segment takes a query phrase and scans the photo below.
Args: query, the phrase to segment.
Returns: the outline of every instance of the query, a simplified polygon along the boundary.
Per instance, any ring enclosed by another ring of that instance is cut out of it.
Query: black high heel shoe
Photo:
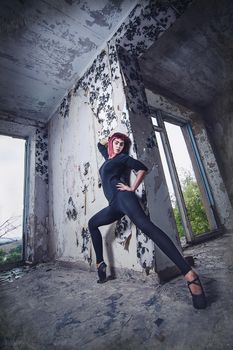
[[[103,283],[107,282],[106,272],[106,268],[107,266],[103,260],[98,267],[97,272],[98,272],[99,280],[98,279],[97,283]]]
[[[187,281],[188,287],[192,297],[192,300],[194,308],[199,309],[205,309],[207,305],[206,298],[201,282],[198,276],[191,281]],[[195,284],[201,287],[202,293],[200,294],[193,294],[190,287],[191,284]]]

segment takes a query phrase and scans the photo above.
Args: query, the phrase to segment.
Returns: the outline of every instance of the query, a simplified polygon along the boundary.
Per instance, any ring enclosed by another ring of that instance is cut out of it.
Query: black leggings
[[[97,213],[90,219],[88,224],[91,235],[96,257],[97,264],[103,261],[103,252],[102,237],[98,227],[110,224],[126,215],[127,215],[132,222],[156,244],[177,266],[182,271],[180,272],[184,275],[191,270],[191,268],[169,237],[159,228],[152,223],[149,218],[144,212],[134,192],[123,191],[119,191],[111,204]]]

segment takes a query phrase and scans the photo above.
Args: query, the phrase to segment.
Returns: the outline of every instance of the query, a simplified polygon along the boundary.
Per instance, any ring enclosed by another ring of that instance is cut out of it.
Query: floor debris
[[[184,253],[194,255],[197,270],[200,274],[208,299],[208,306],[206,310],[196,310],[192,308],[191,299],[185,281],[180,276],[165,284],[159,285],[155,275],[151,272],[148,276],[132,271],[123,271],[120,277],[101,285],[96,283],[97,277],[95,272],[64,265],[58,262],[42,264],[32,267],[24,267],[11,270],[0,274],[0,345],[0,350],[12,350],[16,349],[29,350],[132,350],[171,350],[185,350],[189,349],[208,350],[233,349],[233,343],[232,334],[233,322],[232,314],[233,310],[232,288],[233,278],[232,262],[226,253],[231,239],[226,236],[189,249]]]

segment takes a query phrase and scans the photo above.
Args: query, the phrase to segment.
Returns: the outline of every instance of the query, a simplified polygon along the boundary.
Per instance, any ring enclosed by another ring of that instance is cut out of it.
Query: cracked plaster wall
[[[98,153],[96,145],[99,137],[116,125],[123,132],[127,132],[126,125],[121,123],[121,112],[125,107],[123,90],[120,81],[114,95],[114,102],[120,109],[116,114],[115,118],[103,121],[96,118],[89,100],[90,96],[85,90],[79,89],[71,99],[69,107],[69,115],[65,118],[57,115],[50,121],[49,132],[49,149],[50,161],[49,176],[51,183],[49,195],[50,201],[50,231],[51,235],[50,255],[58,259],[72,261],[83,260],[90,264],[95,260],[89,232],[87,226],[89,218],[102,208],[107,205],[101,186],[98,170],[103,161],[102,155]],[[137,250],[135,233],[131,236],[131,224],[126,217],[117,224],[117,231],[114,224],[109,227],[103,228],[102,231],[107,247],[104,243],[104,253],[108,260],[117,267],[133,267],[140,269],[137,260],[136,250]],[[103,55],[100,65],[104,65],[107,55]],[[113,109],[107,107],[110,114]],[[106,71],[102,67],[104,76]]]
[[[94,253],[90,243],[90,235],[87,229],[88,219],[98,210],[102,209],[107,203],[103,195],[97,170],[103,161],[100,155],[96,153],[96,144],[99,138],[107,136],[112,130],[116,130],[127,133],[133,142],[131,154],[134,158],[138,157],[147,164],[151,162],[145,149],[155,147],[152,134],[148,127],[144,135],[146,143],[144,149],[138,152],[136,142],[132,131],[129,110],[133,119],[133,112],[130,103],[132,89],[127,92],[125,88],[124,65],[119,58],[121,47],[136,57],[146,50],[180,15],[184,10],[189,2],[171,1],[145,1],[141,4],[138,4],[126,20],[94,61],[90,68],[67,95],[60,106],[60,111],[54,115],[49,124],[50,184],[50,230],[51,234],[50,251],[51,256],[65,260],[86,260],[92,262]],[[107,244],[108,260],[118,267],[126,267],[140,270],[141,266],[150,269],[153,265],[154,255],[152,242],[141,233],[134,234],[135,229],[128,220],[125,218],[110,229],[103,227],[102,232]],[[145,189],[143,184],[137,192],[146,205],[146,198]],[[137,84],[139,79],[132,75],[129,79]],[[136,88],[134,92],[140,100],[139,92]],[[145,107],[147,103],[145,99]]]
[[[233,127],[233,123],[232,121],[233,111],[232,87],[229,83],[229,86],[225,86],[222,92],[205,111],[204,115],[204,119],[211,142],[216,155],[216,158],[228,193],[231,204],[233,207],[233,185],[232,181],[233,163],[233,145],[232,141]],[[227,72],[232,75],[232,69]]]

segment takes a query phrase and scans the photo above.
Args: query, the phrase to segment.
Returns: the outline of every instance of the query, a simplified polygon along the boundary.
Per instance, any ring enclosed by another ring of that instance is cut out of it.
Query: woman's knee
[[[90,218],[88,222],[88,227],[90,232],[92,232],[97,226],[95,222],[95,220],[94,216]]]
[[[156,226],[151,222],[149,217],[148,216],[144,216],[142,217],[137,217],[132,220],[134,222],[135,226],[139,228],[140,230],[148,235],[148,233],[150,233],[156,230]]]

